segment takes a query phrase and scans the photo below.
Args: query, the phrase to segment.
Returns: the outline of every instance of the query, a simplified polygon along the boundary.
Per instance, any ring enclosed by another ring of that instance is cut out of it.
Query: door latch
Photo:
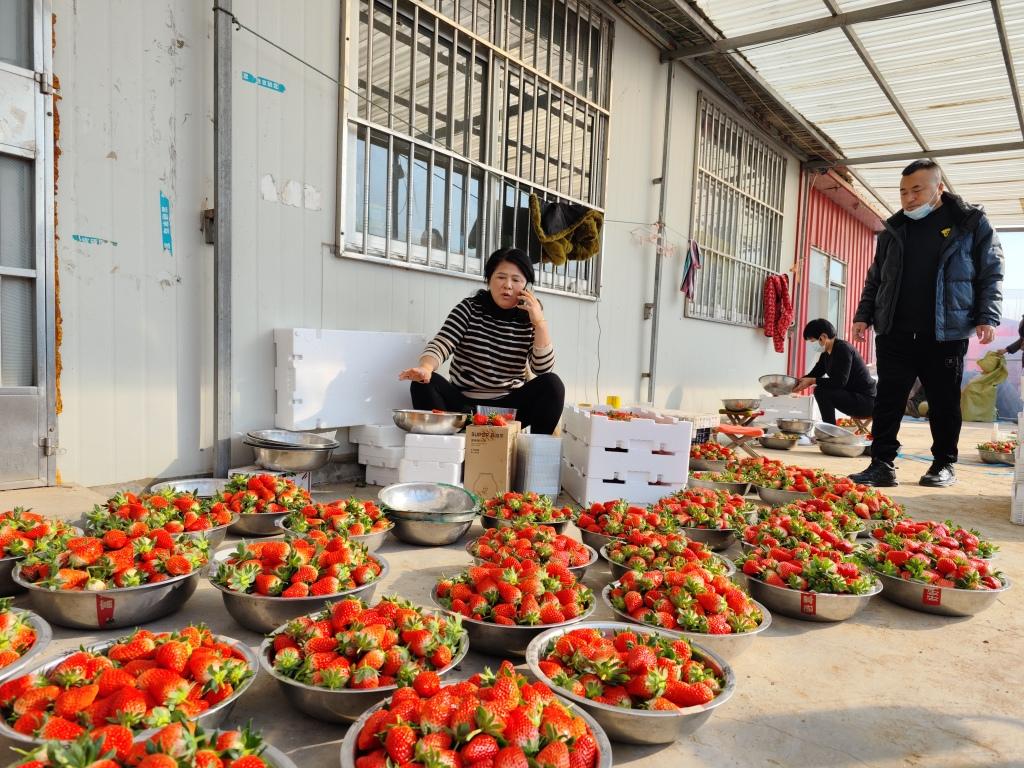
[[[41,438],[40,444],[44,452],[44,456],[52,456],[56,455],[59,447],[59,444],[56,438],[48,437]]]

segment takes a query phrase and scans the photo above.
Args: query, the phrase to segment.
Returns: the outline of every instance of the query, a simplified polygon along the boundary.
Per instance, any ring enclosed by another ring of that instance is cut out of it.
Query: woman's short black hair
[[[822,318],[818,318],[808,322],[803,331],[803,338],[806,340],[816,340],[823,334],[832,339],[836,338],[837,334],[836,329],[829,320]]]
[[[521,270],[528,283],[535,283],[535,276],[533,266],[528,255],[521,249],[510,247],[494,251],[488,258],[484,267],[485,280],[489,281],[499,264],[503,262],[508,262],[513,264]]]

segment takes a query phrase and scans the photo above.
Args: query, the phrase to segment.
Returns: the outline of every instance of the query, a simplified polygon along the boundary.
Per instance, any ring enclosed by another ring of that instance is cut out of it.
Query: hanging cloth
[[[530,194],[530,205],[533,230],[542,247],[542,260],[561,266],[568,260],[586,260],[597,254],[600,249],[603,213],[581,205],[569,203],[542,203],[535,194]]]
[[[785,351],[785,336],[793,322],[794,316],[792,304],[789,293],[789,283],[787,274],[769,275],[765,280],[763,297],[764,307],[764,335],[773,339],[775,351],[781,353]]]
[[[687,254],[685,258],[682,278],[680,286],[680,290],[686,297],[689,301],[693,299],[696,276],[696,271],[701,268],[701,256],[698,244],[695,239],[689,239]]]

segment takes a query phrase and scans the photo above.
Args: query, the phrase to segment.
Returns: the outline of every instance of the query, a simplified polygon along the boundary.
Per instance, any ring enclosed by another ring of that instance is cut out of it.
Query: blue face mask
[[[936,206],[930,202],[922,205],[910,211],[904,210],[904,215],[913,220],[920,220],[928,216],[932,212],[934,211]]]

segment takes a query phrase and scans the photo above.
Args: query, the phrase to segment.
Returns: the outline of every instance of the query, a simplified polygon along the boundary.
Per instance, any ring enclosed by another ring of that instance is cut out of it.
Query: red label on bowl
[[[96,597],[96,606],[97,620],[98,624],[101,628],[114,621],[115,599],[97,594]]]
[[[941,605],[941,588],[935,587],[927,587],[923,589],[922,602],[924,605],[935,606]]]
[[[816,594],[812,593],[803,593],[801,596],[801,613],[809,615],[816,615]]]

